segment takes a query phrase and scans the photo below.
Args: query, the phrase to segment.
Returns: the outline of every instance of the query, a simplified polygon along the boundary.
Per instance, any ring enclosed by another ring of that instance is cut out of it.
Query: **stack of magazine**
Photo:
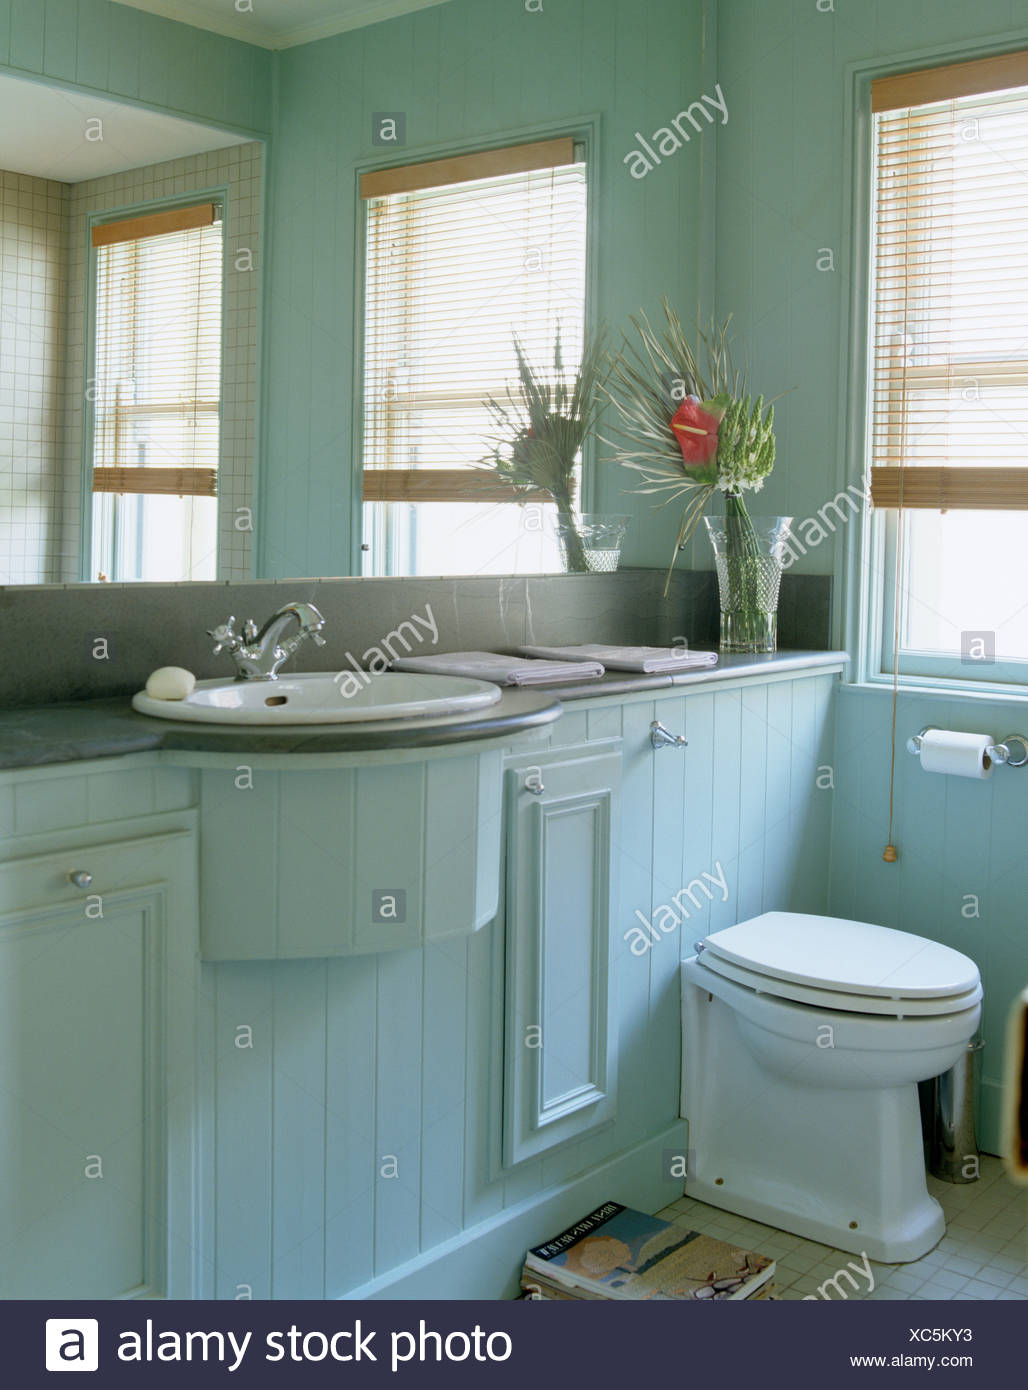
[[[750,1300],[770,1297],[775,1264],[774,1260],[613,1202],[606,1202],[568,1229],[528,1252],[521,1276],[522,1295],[533,1300]]]

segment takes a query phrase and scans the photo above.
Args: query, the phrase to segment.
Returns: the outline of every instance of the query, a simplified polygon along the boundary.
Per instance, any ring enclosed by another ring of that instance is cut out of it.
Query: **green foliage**
[[[765,416],[763,396],[758,396],[755,404],[747,394],[731,402],[719,426],[717,459],[719,487],[728,492],[738,492],[745,489],[758,490],[773,467],[775,458],[774,405],[769,405]]]

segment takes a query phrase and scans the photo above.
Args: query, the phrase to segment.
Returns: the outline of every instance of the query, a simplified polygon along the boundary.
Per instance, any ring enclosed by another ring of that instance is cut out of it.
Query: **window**
[[[518,375],[512,337],[516,332],[537,368],[551,361],[558,328],[568,370],[577,368],[583,340],[586,236],[586,178],[572,139],[566,138],[366,174],[361,181],[366,214],[363,428],[363,470],[365,574],[541,572],[560,568],[556,539],[547,518],[553,507],[543,499],[520,505],[508,486],[477,465],[488,452],[495,428],[485,401],[503,401]]]
[[[929,678],[1028,681],[1028,197],[1028,53],[882,79],[872,84],[875,153],[871,323],[872,373],[871,426],[872,495],[876,510],[876,548],[882,575],[881,670]]]
[[[211,203],[93,227],[92,240],[96,249],[91,578],[118,580],[199,580],[217,577],[217,486],[220,426],[222,297],[222,225],[218,208]]]

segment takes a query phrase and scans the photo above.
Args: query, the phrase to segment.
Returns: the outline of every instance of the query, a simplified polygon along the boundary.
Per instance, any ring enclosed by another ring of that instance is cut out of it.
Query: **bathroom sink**
[[[244,725],[282,725],[336,723],[438,717],[466,713],[492,705],[501,698],[501,689],[494,684],[470,678],[395,672],[371,673],[351,670],[335,675],[328,673],[305,673],[258,681],[212,680],[198,682],[190,696],[180,700],[161,700],[140,692],[133,697],[132,706],[141,713],[166,719]]]

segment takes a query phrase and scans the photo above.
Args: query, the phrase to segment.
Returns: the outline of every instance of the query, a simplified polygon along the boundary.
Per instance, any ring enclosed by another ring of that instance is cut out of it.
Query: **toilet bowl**
[[[982,992],[978,968],[967,956],[925,938],[871,924],[813,915],[771,912],[706,937],[695,955],[682,962],[683,1065],[681,1114],[689,1123],[686,1195],[818,1241],[886,1263],[916,1260],[945,1234],[943,1212],[926,1188],[917,1083],[948,1070],[962,1055],[980,1020]]]

